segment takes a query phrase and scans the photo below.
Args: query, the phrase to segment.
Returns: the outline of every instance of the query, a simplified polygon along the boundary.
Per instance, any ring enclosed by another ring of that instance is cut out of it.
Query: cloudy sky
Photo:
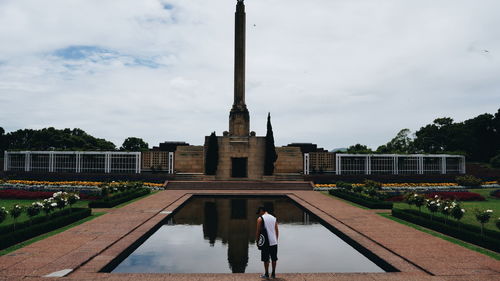
[[[314,142],[328,149],[362,143],[375,148],[389,140],[403,127],[414,131],[438,117],[449,117],[461,121],[485,112],[494,113],[500,105],[500,0],[426,0],[412,1],[388,0],[247,0],[247,103],[251,116],[251,129],[265,136],[266,114],[271,111],[276,143],[280,145],[296,142]],[[215,130],[219,134],[228,129],[228,117],[233,97],[233,53],[235,0],[0,0],[0,124],[6,131],[53,126],[57,128],[81,128],[93,135],[110,140],[119,146],[129,136],[141,137],[151,145],[167,140],[180,140],[202,145],[204,136]]]

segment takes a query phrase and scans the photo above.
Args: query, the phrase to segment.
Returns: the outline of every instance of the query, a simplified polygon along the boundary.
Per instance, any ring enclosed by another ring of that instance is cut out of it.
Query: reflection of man
[[[265,207],[260,207],[256,210],[259,217],[257,220],[256,240],[259,245],[262,245],[261,249],[261,260],[264,264],[265,274],[261,275],[261,278],[269,278],[269,258],[272,262],[272,270],[271,277],[275,279],[275,272],[277,260],[278,239],[279,233],[277,219],[273,216],[268,213]],[[262,244],[261,233],[268,242]]]

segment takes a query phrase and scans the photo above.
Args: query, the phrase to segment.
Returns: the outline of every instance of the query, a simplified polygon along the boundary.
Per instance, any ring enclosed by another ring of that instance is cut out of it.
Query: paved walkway
[[[275,194],[286,195],[346,235],[356,243],[367,249],[400,271],[392,273],[326,274],[282,274],[278,280],[448,280],[500,280],[500,262],[491,258],[382,217],[369,210],[363,210],[315,191],[283,190],[272,191],[266,190],[251,191],[239,190],[168,190],[157,193],[118,209],[114,209],[106,214],[64,232],[25,247],[10,254],[0,257],[0,281],[9,280],[152,280],[261,280],[254,274],[123,274],[97,273],[105,266],[138,239],[154,229],[168,214],[187,200],[194,194]],[[44,278],[43,276],[68,269],[73,271],[64,278]]]

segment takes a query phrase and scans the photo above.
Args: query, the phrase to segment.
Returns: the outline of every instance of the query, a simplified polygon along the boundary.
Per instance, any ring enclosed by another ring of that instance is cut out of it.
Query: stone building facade
[[[178,146],[175,152],[174,163],[174,169],[176,173],[180,173],[189,174],[189,173],[196,174],[204,174],[204,159],[205,151],[204,146],[196,146],[190,145],[192,146]]]

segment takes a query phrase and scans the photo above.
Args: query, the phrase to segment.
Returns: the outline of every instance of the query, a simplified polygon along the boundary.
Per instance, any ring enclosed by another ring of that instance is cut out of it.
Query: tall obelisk
[[[234,102],[230,112],[229,125],[229,135],[237,137],[248,137],[250,132],[250,121],[249,112],[245,103],[245,42],[246,18],[244,0],[237,0],[235,19],[235,58],[234,81]]]

